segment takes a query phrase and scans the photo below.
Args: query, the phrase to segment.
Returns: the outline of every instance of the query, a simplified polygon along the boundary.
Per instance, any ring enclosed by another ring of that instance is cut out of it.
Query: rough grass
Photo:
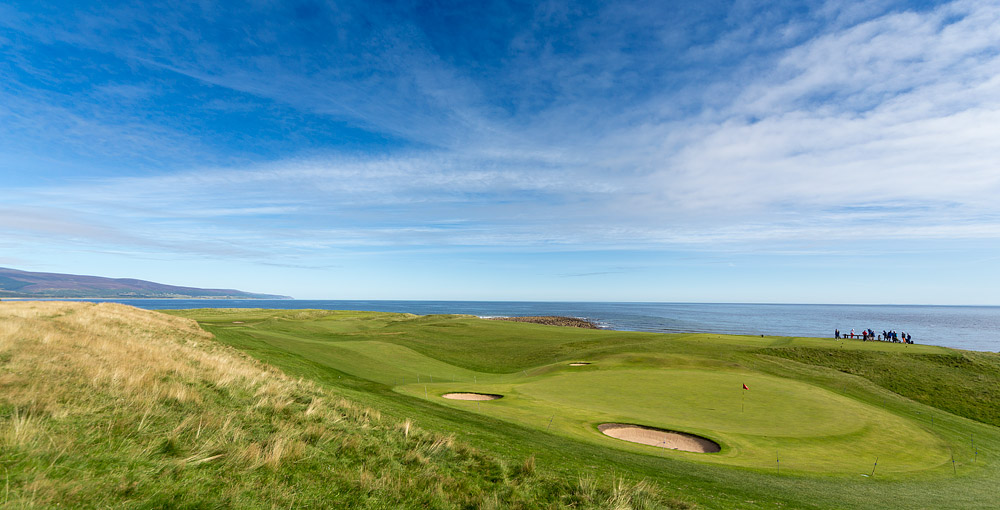
[[[194,321],[113,304],[2,302],[0,308],[0,506],[16,508],[133,508],[325,508],[528,508],[551,507],[598,508],[688,508],[689,504],[662,496],[653,485],[620,479],[580,480],[554,476],[536,468],[533,456],[514,464],[476,450],[452,436],[419,428],[419,419],[394,420],[308,381],[297,380],[213,341]]]
[[[927,405],[991,425],[1000,426],[1000,357],[994,354],[965,351],[953,351],[948,354],[914,354],[904,355],[882,352],[858,352],[833,349],[784,348],[765,350],[765,354],[819,366],[829,367],[846,373],[863,377],[884,388]]]

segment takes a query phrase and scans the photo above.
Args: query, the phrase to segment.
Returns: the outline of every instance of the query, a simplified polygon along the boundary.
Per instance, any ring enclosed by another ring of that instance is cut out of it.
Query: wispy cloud
[[[40,91],[7,105],[6,115],[37,137],[135,160],[174,151],[169,172],[31,186],[5,191],[8,231],[109,246],[134,246],[264,260],[277,251],[304,262],[332,250],[472,246],[503,246],[544,250],[698,247],[702,249],[788,249],[783,243],[810,240],[999,238],[1000,140],[990,130],[1000,122],[1000,8],[990,2],[959,1],[919,11],[884,3],[832,3],[802,16],[773,11],[751,16],[741,3],[709,38],[698,33],[698,12],[677,13],[677,26],[657,8],[635,4],[583,12],[553,2],[532,10],[489,58],[476,59],[438,43],[433,28],[402,14],[350,7],[317,11],[315,18],[344,33],[326,36],[318,28],[281,22],[293,13],[279,5],[247,14],[243,30],[215,24],[224,14],[208,6],[76,13],[79,28],[71,30],[49,15],[9,17],[7,27],[50,45],[74,45],[156,77],[155,84],[116,77],[82,94],[100,114],[92,118]],[[211,136],[129,117],[132,103],[183,92],[206,95],[191,111],[246,112],[271,104],[403,142],[388,147],[368,140],[363,151],[321,150],[240,162],[240,155],[212,145]],[[298,44],[277,44],[299,37],[318,37],[305,53]],[[25,73],[44,77],[52,73],[35,67]],[[169,76],[186,84],[172,90]],[[109,36],[122,31],[126,44]],[[62,209],[38,213],[52,203]],[[194,18],[201,29],[184,28]],[[27,214],[35,221],[12,221]]]
[[[582,278],[596,276],[602,276],[612,274],[620,274],[626,271],[602,271],[600,272],[579,273],[561,274],[557,276],[564,278]]]

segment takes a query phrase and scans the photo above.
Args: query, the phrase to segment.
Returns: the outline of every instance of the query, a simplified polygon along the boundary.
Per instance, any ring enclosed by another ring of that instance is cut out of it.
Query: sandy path
[[[720,446],[711,440],[688,434],[663,430],[635,425],[612,423],[605,423],[598,426],[599,431],[611,437],[627,441],[670,449],[701,453],[712,453],[720,451]]]

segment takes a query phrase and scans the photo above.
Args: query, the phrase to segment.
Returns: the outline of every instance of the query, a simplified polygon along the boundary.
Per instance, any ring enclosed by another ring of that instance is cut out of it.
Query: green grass
[[[648,453],[652,448],[613,441],[595,432],[596,425],[606,422],[635,423],[694,433],[713,439],[725,448],[716,455],[665,453],[694,461],[737,466],[764,468],[771,467],[779,450],[788,471],[855,475],[864,472],[876,455],[882,457],[884,475],[929,469],[940,465],[949,459],[948,445],[910,420],[809,384],[746,371],[662,370],[627,369],[557,374],[521,384],[488,384],[475,386],[476,390],[506,395],[502,402],[489,403],[490,415],[518,421],[526,425],[544,424],[550,415],[560,416],[555,431],[610,448],[625,448]],[[744,380],[753,388],[741,403]],[[421,389],[411,386],[402,389],[418,396]],[[435,384],[430,391],[434,393],[448,385]]]
[[[948,388],[964,386],[970,374],[989,383],[999,372],[996,354],[973,354],[974,370],[941,365],[942,357],[965,356],[948,349],[931,346],[815,339],[709,335],[676,335],[599,331],[484,320],[466,316],[413,316],[401,314],[307,311],[192,310],[177,313],[196,319],[220,341],[239,348],[294,375],[307,377],[394,416],[412,417],[426,428],[450,433],[511,462],[532,454],[539,464],[570,480],[588,476],[644,479],[665,493],[710,508],[991,508],[1000,452],[1000,430],[974,411],[984,406],[989,411],[1000,399],[988,391],[980,393],[987,402],[957,402],[965,396],[948,399]],[[723,443],[723,452],[708,455],[677,452],[605,438],[595,430],[601,421],[626,421],[699,433]],[[891,379],[834,367],[811,358],[831,352],[861,368],[874,359],[894,360]],[[505,399],[477,404],[441,399],[438,395],[450,391],[503,392]],[[933,377],[942,388],[934,398],[915,398],[912,387]],[[569,368],[568,361],[594,361],[592,366]],[[875,478],[861,476],[870,473],[877,456]],[[735,406],[746,397],[744,412]],[[752,388],[743,396],[743,381]]]
[[[794,349],[770,349],[767,354],[819,366],[823,366],[863,377],[898,394],[957,415],[1000,427],[1000,356],[990,353],[955,351],[943,354],[918,354],[903,356],[882,352],[860,352],[825,349]]]
[[[400,418],[346,398],[340,389],[290,377],[214,341],[192,321],[114,304],[4,302],[0,310],[0,507],[6,508],[598,508],[690,508],[686,502],[663,494],[655,486],[609,477],[568,477],[539,468],[531,454],[501,457],[469,445],[448,431],[433,431],[406,417]]]

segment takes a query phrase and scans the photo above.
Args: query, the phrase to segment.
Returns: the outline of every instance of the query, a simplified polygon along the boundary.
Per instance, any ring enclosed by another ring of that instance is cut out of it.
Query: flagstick
[[[746,392],[745,389],[742,393],[741,404],[741,413],[743,413],[745,408],[745,396]]]
[[[874,463],[872,472],[870,476],[873,477],[876,469],[877,465],[878,456],[877,455]]]

